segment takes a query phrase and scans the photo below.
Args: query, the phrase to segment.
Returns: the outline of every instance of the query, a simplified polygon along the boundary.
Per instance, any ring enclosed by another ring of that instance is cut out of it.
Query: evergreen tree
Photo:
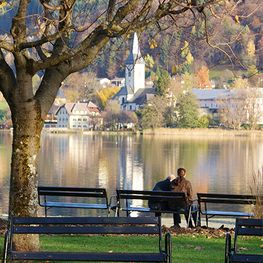
[[[156,90],[158,95],[163,96],[167,93],[167,90],[169,86],[170,82],[170,76],[168,72],[169,71],[164,70],[160,68],[158,68],[156,73],[157,77],[157,81],[155,82]]]
[[[177,121],[176,123],[178,128],[195,128],[199,127],[198,105],[197,101],[195,97],[192,93],[187,93],[179,96],[177,103]]]

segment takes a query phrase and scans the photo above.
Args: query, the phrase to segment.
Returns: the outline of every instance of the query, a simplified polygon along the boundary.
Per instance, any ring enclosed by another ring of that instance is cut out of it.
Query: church
[[[142,56],[140,51],[138,38],[136,33],[134,33],[132,43],[132,47],[129,55],[125,63],[125,84],[120,90],[114,97],[113,99],[118,100],[122,110],[135,111],[144,106],[155,94],[155,89],[151,86],[145,86],[145,62]]]

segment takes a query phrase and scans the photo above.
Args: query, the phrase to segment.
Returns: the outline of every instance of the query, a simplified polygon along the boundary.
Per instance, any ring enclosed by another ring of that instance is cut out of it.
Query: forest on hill
[[[218,20],[213,18],[212,13],[208,23],[206,26],[204,20],[189,20],[189,18],[185,18],[184,24],[176,24],[171,27],[159,25],[161,31],[156,34],[156,31],[149,29],[148,31],[139,33],[139,37],[141,52],[145,58],[149,72],[157,67],[160,67],[166,70],[171,74],[182,74],[186,72],[195,72],[202,66],[207,66],[210,70],[213,69],[219,70],[224,69],[228,69],[232,71],[250,71],[246,75],[249,77],[257,72],[263,70],[263,3],[256,0],[247,1],[242,0],[238,6],[234,14],[225,16]],[[104,52],[100,54],[91,68],[100,77],[105,77],[124,76],[124,64],[128,54],[131,44],[127,39],[117,39],[116,41],[109,43]]]
[[[207,66],[210,70],[214,69],[220,71],[223,69],[227,69],[233,72],[239,71],[244,72],[244,76],[250,77],[263,70],[263,4],[261,0],[231,0],[236,2],[236,8],[231,14],[217,15],[217,10],[210,10],[210,12],[206,12],[207,20],[205,20],[203,16],[190,18],[188,16],[169,23],[156,24],[154,29],[150,28],[143,32],[138,32],[141,50],[146,62],[148,76],[159,67],[168,71],[171,75],[197,72],[203,66]],[[99,77],[105,77],[112,78],[116,76],[124,77],[124,65],[130,49],[131,44],[129,40],[132,36],[127,36],[127,38],[119,38],[109,43],[89,68],[89,70],[93,72]],[[80,15],[76,17],[76,21],[81,20],[81,16],[88,16],[82,10],[89,10],[95,17],[102,13],[106,5],[105,1],[99,0],[93,0],[91,1],[81,1],[81,5],[76,5],[75,8],[80,10]],[[11,16],[15,9],[0,15],[0,35],[8,34],[10,26],[6,21],[10,21],[6,16]],[[31,13],[35,12],[39,8],[38,1],[35,0],[31,2]],[[74,40],[78,42],[81,35]],[[90,20],[92,23],[92,16]]]

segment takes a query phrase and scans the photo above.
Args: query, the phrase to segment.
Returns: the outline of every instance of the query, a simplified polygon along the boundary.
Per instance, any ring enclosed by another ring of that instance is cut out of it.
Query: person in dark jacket
[[[153,189],[153,191],[171,191],[171,181],[175,179],[175,177],[174,175],[170,175],[164,180],[160,181],[156,183]],[[154,210],[167,210],[168,208],[168,203],[166,202],[160,202],[153,200],[149,200],[148,207]],[[160,215],[159,212],[158,215]]]
[[[173,209],[174,210],[180,210],[180,208],[182,208],[186,206],[186,210],[185,217],[187,223],[189,219],[189,225],[192,229],[193,225],[192,220],[187,217],[190,215],[188,215],[190,207],[192,206],[192,210],[196,211],[196,209],[193,205],[193,192],[191,182],[189,181],[185,178],[186,174],[186,169],[180,167],[177,171],[177,176],[171,183],[171,191],[176,192],[184,192],[186,196],[186,199],[187,203],[185,204],[177,204],[169,203],[169,208]],[[178,213],[174,213],[174,227],[179,229],[181,221],[180,214]],[[192,216],[195,224],[196,226],[197,212],[193,213],[192,212]]]

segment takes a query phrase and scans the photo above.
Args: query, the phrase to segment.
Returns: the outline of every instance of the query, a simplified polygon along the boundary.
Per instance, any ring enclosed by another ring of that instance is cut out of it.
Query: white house
[[[125,66],[125,84],[120,90],[120,91],[112,98],[118,100],[119,104],[120,104],[122,109],[125,110],[134,111],[144,106],[149,99],[155,94],[155,89],[151,86],[145,86],[145,63],[140,51],[139,45],[138,38],[136,33],[134,33],[133,38],[132,47],[129,55],[126,61]]]
[[[218,102],[220,98],[224,98],[229,97],[231,93],[230,90],[226,89],[198,89],[194,88],[193,87],[192,92],[196,97],[197,101],[198,101],[201,114],[210,114],[215,118],[219,117],[217,115],[219,107],[220,107],[219,102]]]
[[[96,129],[102,124],[102,120],[101,115],[99,109],[94,103],[90,102],[86,103],[87,102],[78,102],[76,103],[67,103],[60,107],[57,112],[57,128],[80,129]]]
[[[243,105],[244,109],[244,115],[244,119],[248,119],[252,110],[254,115],[258,116],[257,124],[263,124],[263,88],[248,88],[246,89],[231,89],[233,90],[225,89],[192,89],[192,93],[196,96],[197,101],[198,101],[201,112],[207,114],[211,114],[215,118],[219,117],[217,115],[219,109],[223,107],[229,107],[234,109],[236,107],[242,107],[239,105]],[[243,103],[239,103],[242,99]]]

